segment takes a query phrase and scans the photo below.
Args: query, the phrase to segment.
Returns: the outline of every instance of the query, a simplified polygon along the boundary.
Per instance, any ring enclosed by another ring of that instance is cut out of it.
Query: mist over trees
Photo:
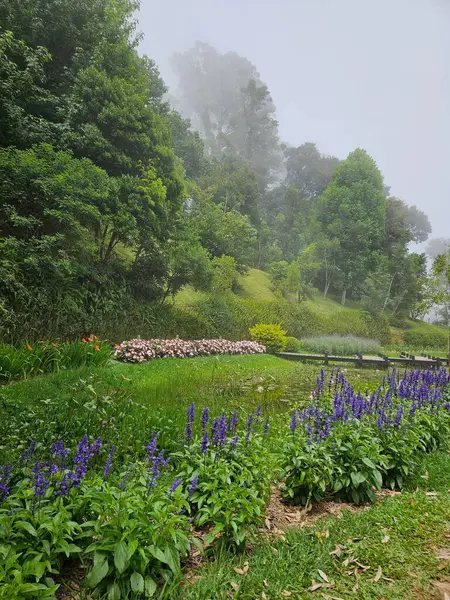
[[[88,328],[93,319],[120,318],[117,306],[132,308],[138,303],[165,304],[185,285],[208,291],[235,286],[234,274],[255,266],[268,272],[278,295],[296,303],[318,292],[356,300],[374,313],[416,317],[423,314],[427,283],[426,255],[410,252],[409,244],[426,242],[432,229],[425,213],[392,196],[374,159],[362,149],[355,149],[345,160],[323,154],[311,140],[292,147],[280,141],[275,106],[267,86],[250,60],[233,52],[222,53],[204,42],[173,56],[172,65],[178,80],[173,107],[167,99],[167,88],[151,58],[139,56],[135,16],[137,3],[132,0],[93,0],[73,3],[42,0],[0,0],[0,192],[0,314],[5,337],[19,336],[25,313],[37,336],[47,329],[49,318],[54,320],[55,332],[71,335]],[[433,241],[428,254],[438,256],[446,246]]]

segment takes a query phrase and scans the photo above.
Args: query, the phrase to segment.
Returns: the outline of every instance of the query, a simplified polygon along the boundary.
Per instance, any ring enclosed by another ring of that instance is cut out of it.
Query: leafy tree
[[[335,170],[332,183],[328,186],[321,198],[318,209],[318,218],[328,239],[339,242],[336,263],[342,275],[341,289],[342,293],[342,301],[344,305],[348,291],[357,294],[367,276],[375,271],[380,259],[386,224],[386,201],[382,176],[373,159],[363,149],[358,149],[353,152]]]
[[[287,280],[288,276],[289,264],[287,261],[273,261],[269,266],[269,274],[270,280],[276,290],[281,292],[284,296],[287,291]]]
[[[239,213],[235,210],[224,210],[224,207],[214,203],[208,190],[203,190],[197,186],[191,184],[190,191],[192,197],[187,210],[187,216],[190,228],[198,237],[202,244],[213,257],[230,256],[234,258],[239,269],[244,270],[253,263],[257,234],[248,217]]]
[[[321,154],[314,143],[308,142],[296,147],[289,147],[285,148],[286,168],[286,185],[297,189],[302,197],[313,200],[322,194],[331,181],[334,172],[340,161],[335,157]]]
[[[175,155],[181,159],[186,175],[190,179],[197,179],[203,175],[207,168],[207,163],[204,156],[204,145],[198,132],[191,129],[191,124],[189,120],[183,118],[176,110],[171,110],[166,116],[166,120],[170,130],[172,139],[172,147]]]
[[[230,256],[223,255],[223,256],[213,258],[213,265],[214,270],[213,279],[213,290],[220,292],[224,292],[231,291],[237,283],[239,275],[236,262],[234,258]]]
[[[205,176],[200,180],[199,185],[208,191],[212,199],[216,204],[220,205],[225,212],[231,210],[238,212],[243,215],[248,216],[252,224],[257,228],[260,222],[259,209],[259,201],[260,195],[255,174],[248,167],[245,163],[235,158],[226,157],[221,160],[213,159]]]
[[[433,285],[434,289],[434,302],[442,307],[442,312],[447,319],[448,333],[448,353],[450,357],[450,273],[450,249],[444,254],[437,256],[433,264],[433,269],[432,269],[434,277]]]

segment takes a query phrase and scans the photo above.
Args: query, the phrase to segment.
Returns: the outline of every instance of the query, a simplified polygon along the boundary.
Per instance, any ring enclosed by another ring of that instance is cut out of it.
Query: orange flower
[[[52,347],[57,348],[59,347],[59,345],[53,342],[51,344]]]
[[[34,350],[33,349],[31,345],[29,344],[27,344],[27,349],[30,351]]]
[[[96,340],[100,339],[95,335],[93,335],[93,338]]]
[[[82,338],[81,342],[82,340],[82,343],[87,343],[87,340],[84,338]]]
[[[118,349],[122,348],[121,347],[119,344],[115,344],[115,348]]]
[[[100,352],[101,351],[99,346],[97,345],[96,344],[95,349],[96,351]]]

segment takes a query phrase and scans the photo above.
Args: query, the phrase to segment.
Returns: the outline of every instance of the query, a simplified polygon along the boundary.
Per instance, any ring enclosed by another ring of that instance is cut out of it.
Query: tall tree
[[[331,181],[334,172],[340,161],[335,157],[321,154],[314,143],[307,142],[297,147],[289,147],[285,148],[286,184],[296,188],[300,191],[301,195],[312,200],[321,195]]]
[[[339,243],[336,261],[342,277],[341,287],[343,304],[345,304],[347,292],[357,294],[367,276],[376,269],[380,259],[386,226],[386,200],[382,176],[374,160],[363,149],[356,149],[335,170],[332,181],[322,196],[318,208],[318,218],[327,237],[331,240]]]

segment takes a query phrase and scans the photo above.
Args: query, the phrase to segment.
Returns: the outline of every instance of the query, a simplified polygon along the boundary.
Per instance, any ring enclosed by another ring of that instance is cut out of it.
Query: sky
[[[170,57],[173,53],[186,50],[198,40],[209,43],[222,52],[235,51],[253,62],[270,91],[276,106],[281,140],[297,146],[306,141],[315,142],[323,153],[345,158],[355,147],[363,147],[375,159],[394,195],[411,205],[416,205],[429,215],[433,228],[432,237],[450,237],[450,0],[142,0],[138,26],[144,35],[141,50],[156,61],[167,84],[175,91],[177,81],[170,68]]]

